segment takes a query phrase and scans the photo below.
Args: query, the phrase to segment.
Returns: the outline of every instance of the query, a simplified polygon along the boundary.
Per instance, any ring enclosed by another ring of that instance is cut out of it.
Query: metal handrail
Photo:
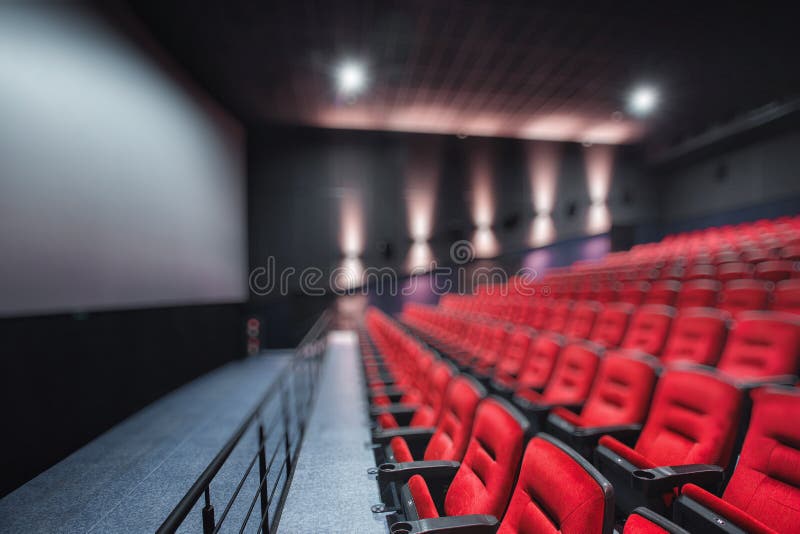
[[[241,483],[228,503],[219,523],[214,522],[214,509],[211,501],[210,484],[253,423],[259,420],[259,446],[257,454],[260,465],[260,484],[255,498],[262,498],[260,531],[271,531],[270,527],[264,528],[265,523],[269,524],[266,509],[271,499],[267,499],[263,489],[267,477],[265,457],[265,441],[263,426],[260,422],[261,411],[268,402],[277,396],[283,385],[295,370],[298,364],[311,361],[318,365],[323,348],[322,344],[315,343],[330,323],[331,311],[327,309],[317,320],[298,345],[288,365],[272,383],[253,409],[246,417],[231,437],[212,460],[157,530],[157,534],[174,533],[183,523],[201,497],[205,498],[203,510],[203,534],[210,534],[218,529],[233,501],[238,496]],[[283,400],[284,422],[284,437],[286,457],[281,469],[287,468],[287,479],[282,493],[284,498],[290,482],[289,474],[297,458],[291,459],[287,407]],[[313,380],[307,385],[312,389],[308,393],[308,400],[313,399],[316,371],[312,375]],[[305,431],[305,417],[299,423],[299,440]],[[249,468],[242,481],[250,474]],[[273,521],[272,529],[278,523]]]

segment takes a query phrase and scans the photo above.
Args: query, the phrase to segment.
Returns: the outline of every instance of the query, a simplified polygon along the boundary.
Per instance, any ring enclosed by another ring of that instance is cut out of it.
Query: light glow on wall
[[[428,243],[433,231],[433,225],[440,167],[440,147],[438,141],[429,139],[421,139],[411,144],[407,168],[405,176],[405,191],[408,231],[413,243],[407,255],[406,262],[407,271],[429,269],[434,259],[432,250]]]
[[[586,231],[591,235],[607,232],[611,228],[612,218],[607,205],[607,200],[613,177],[614,147],[610,145],[593,145],[584,148],[584,160],[588,191],[591,202],[586,219]]]
[[[364,243],[363,205],[360,193],[354,189],[345,189],[341,198],[340,213],[340,246],[343,256],[351,258],[358,257],[363,253]]]
[[[491,227],[494,221],[495,213],[495,203],[492,180],[492,161],[490,148],[485,141],[477,143],[471,143],[469,166],[471,189],[471,215],[476,228],[472,241],[476,258],[489,258],[499,254],[500,246]]]
[[[356,257],[344,257],[340,263],[335,277],[333,281],[336,288],[340,290],[347,290],[361,286],[364,272],[364,265],[360,258]]]
[[[542,141],[537,141],[527,145],[527,164],[535,216],[532,222],[528,241],[530,246],[535,247],[543,246],[552,243],[556,237],[556,229],[551,215],[555,204],[561,159],[561,147],[558,143]]]

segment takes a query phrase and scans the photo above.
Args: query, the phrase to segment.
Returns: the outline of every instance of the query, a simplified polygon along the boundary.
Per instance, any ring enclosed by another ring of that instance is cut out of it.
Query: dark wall
[[[660,203],[659,210],[666,230],[672,231],[694,227],[739,222],[761,217],[773,217],[797,211],[800,200],[800,127],[795,127],[789,131],[783,131],[776,135],[758,138],[742,146],[734,147],[706,156],[699,160],[658,173],[658,182],[660,186]]]
[[[534,206],[529,164],[531,142],[522,140],[473,138],[460,139],[455,136],[331,130],[267,126],[248,131],[248,196],[250,269],[264,267],[273,256],[278,274],[288,268],[295,268],[288,297],[251,295],[250,310],[268,318],[263,326],[266,346],[286,346],[297,342],[298,336],[287,331],[299,315],[314,315],[329,301],[297,292],[298,275],[306,268],[317,267],[325,274],[319,286],[328,286],[330,272],[342,263],[348,223],[359,227],[361,249],[360,258],[364,267],[390,267],[406,274],[406,260],[412,244],[409,210],[418,189],[435,195],[429,243],[437,263],[447,263],[452,242],[473,238],[475,227],[473,216],[476,201],[475,168],[478,155],[489,178],[493,219],[492,230],[500,246],[499,254],[528,250]],[[586,147],[572,143],[558,144],[558,176],[552,216],[559,240],[585,237],[590,198],[587,186]],[[655,219],[657,201],[636,149],[616,146],[613,150],[612,180],[607,202],[614,222],[636,223]],[[354,224],[350,208],[358,205]]]
[[[240,304],[199,306],[21,318],[0,320],[0,405],[4,406],[0,494],[4,494],[55,463],[132,413],[184,383],[244,353]]]

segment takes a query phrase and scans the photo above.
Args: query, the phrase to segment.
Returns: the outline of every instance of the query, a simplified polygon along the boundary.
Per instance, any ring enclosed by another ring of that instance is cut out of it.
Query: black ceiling
[[[796,20],[785,10],[765,4],[714,6],[647,3],[554,1],[535,2],[399,0],[395,1],[323,1],[297,0],[289,2],[134,2],[131,9],[173,57],[214,96],[246,123],[278,122],[335,127],[423,131],[619,142],[643,139],[665,144],[772,101],[800,93]],[[333,90],[332,67],[347,56],[363,60],[370,68],[370,88],[354,102],[342,102]],[[663,99],[657,113],[646,123],[615,111],[625,111],[625,97],[632,87],[644,81],[658,87]]]

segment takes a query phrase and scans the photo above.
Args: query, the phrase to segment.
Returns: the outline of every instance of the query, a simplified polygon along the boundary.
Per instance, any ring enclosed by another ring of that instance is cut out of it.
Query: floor
[[[129,418],[12,493],[0,500],[0,533],[70,533],[153,532],[159,525],[238,426],[289,359],[291,353],[283,351],[228,364],[177,390]],[[219,485],[225,485],[237,468],[234,454],[229,475],[224,467],[218,478]],[[186,532],[200,532],[199,524],[186,524]],[[303,479],[295,476],[295,484]]]
[[[356,336],[352,332],[331,334],[317,400],[306,432],[306,436],[279,525],[278,533],[293,534],[343,532],[366,534],[388,532],[385,516],[372,514],[370,507],[380,501],[376,482],[367,476],[367,468],[375,466],[373,452],[365,446],[371,440]]]

